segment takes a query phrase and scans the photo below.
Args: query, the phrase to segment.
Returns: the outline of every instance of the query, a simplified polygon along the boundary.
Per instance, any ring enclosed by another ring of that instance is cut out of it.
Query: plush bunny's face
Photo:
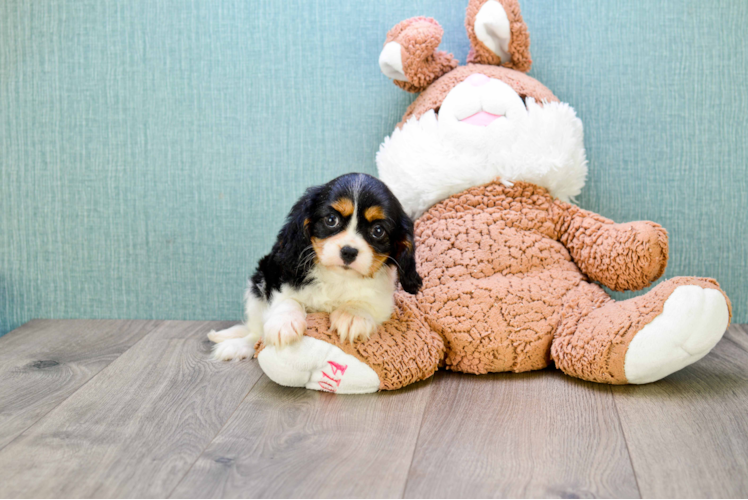
[[[527,118],[527,109],[523,100],[510,86],[499,80],[491,78],[481,73],[474,73],[451,90],[443,101],[438,113],[439,128],[442,133],[464,144],[475,142],[480,144],[489,141],[504,144],[513,138],[513,132],[521,122]]]
[[[441,39],[442,29],[433,19],[415,18],[401,22],[389,32],[380,59],[381,70],[403,89],[421,93],[408,109],[397,129],[382,145],[376,157],[380,176],[400,200],[411,217],[418,217],[432,205],[458,192],[499,178],[506,184],[522,180],[547,188],[553,196],[567,201],[582,190],[587,171],[581,122],[569,106],[560,102],[545,86],[515,68],[526,71],[530,68],[529,37],[515,0],[470,0],[466,20],[471,46],[468,60],[480,63],[458,66],[452,55],[436,50]]]
[[[566,201],[580,192],[584,184],[587,170],[581,122],[567,104],[556,102],[538,104],[531,96],[524,99],[510,86],[501,80],[474,74],[448,91],[438,110],[430,109],[419,116],[413,115],[382,143],[376,159],[380,177],[398,198],[406,211],[412,218],[417,218],[435,203],[471,187],[488,183],[499,177],[507,186],[516,181],[525,181],[547,188],[553,196]]]

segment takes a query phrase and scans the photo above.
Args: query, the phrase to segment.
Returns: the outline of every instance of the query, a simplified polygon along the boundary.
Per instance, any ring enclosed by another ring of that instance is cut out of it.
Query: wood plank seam
[[[745,444],[748,427],[742,416],[748,408],[748,375],[746,357],[748,350],[745,326],[733,324],[711,353],[698,362],[656,383],[639,386],[625,386],[611,387],[634,471],[637,486],[644,497],[707,497],[744,498],[748,489],[747,475],[748,461]]]
[[[226,426],[227,424],[238,410],[241,405],[260,380],[268,377],[264,374],[256,380],[248,389],[244,396],[237,404],[235,408],[229,416],[211,439],[207,442],[202,451],[198,454],[193,462],[180,479],[176,483],[169,493],[165,498],[171,498],[175,490],[179,487],[182,482],[202,456],[207,449]],[[251,360],[253,362],[257,361]]]
[[[611,396],[617,419],[619,428],[625,444],[626,445],[626,449],[634,476],[635,483],[639,494],[639,498],[643,498],[636,469],[634,465],[630,450],[627,436],[625,431],[623,427],[620,415],[618,408],[617,402],[612,386],[608,386],[608,390]]]
[[[378,498],[401,498],[424,410],[432,385],[428,380],[402,390],[380,394],[342,396],[300,388],[294,389],[280,386],[268,378],[261,378],[226,426],[213,441],[172,494],[171,498],[239,498],[248,497],[355,498],[363,495]]]
[[[438,379],[422,425],[419,442],[409,473],[405,497],[483,498],[502,497],[522,498],[527,497],[614,497],[639,498],[639,492],[626,447],[608,387],[570,378],[558,370],[550,369],[531,373],[471,376],[446,372]]]
[[[132,345],[137,348],[118,358],[98,375],[96,382],[63,403],[15,441],[14,446],[0,452],[0,496],[79,497],[101,496],[148,497],[165,497],[196,455],[213,437],[209,434],[226,423],[226,415],[233,413],[251,385],[262,376],[258,366],[243,366],[239,370],[209,360],[209,347],[203,333],[215,325],[205,322],[166,322]]]
[[[407,474],[400,497],[404,499],[409,481],[411,476],[411,469],[412,469],[416,451],[419,447],[421,432],[429,404],[434,394],[433,389],[429,395],[429,399],[424,406],[421,417],[418,432],[412,452]],[[440,371],[435,372],[428,380],[429,385],[433,384],[434,379],[439,375]]]
[[[87,386],[90,382],[96,378],[113,363],[119,359],[123,355],[144,339],[152,331],[156,329],[164,323],[165,321],[157,320],[150,331],[145,333],[141,338],[110,361],[107,365],[103,367],[65,398],[49,409],[48,411],[41,415],[27,427],[20,432],[11,440],[0,447],[0,452],[9,445],[13,443],[22,436],[50,413],[56,409],[71,397],[77,393],[83,388]]]

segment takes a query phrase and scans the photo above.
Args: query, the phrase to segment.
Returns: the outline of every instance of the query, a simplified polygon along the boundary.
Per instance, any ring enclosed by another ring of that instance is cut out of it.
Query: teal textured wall
[[[268,250],[285,213],[304,188],[349,171],[375,172],[374,156],[381,139],[391,131],[412,98],[380,75],[376,60],[388,28],[414,14],[436,17],[446,30],[442,46],[464,61],[468,46],[462,23],[466,1],[242,0],[67,0],[4,0],[0,8],[0,335],[34,317],[240,319],[241,294],[257,259]],[[584,123],[591,174],[579,204],[616,220],[652,219],[665,225],[671,234],[671,257],[667,275],[700,275],[717,277],[733,301],[736,321],[748,322],[748,143],[748,50],[745,42],[748,2],[732,0],[603,2],[535,0],[523,2],[524,16],[532,34],[533,75],[576,108]]]

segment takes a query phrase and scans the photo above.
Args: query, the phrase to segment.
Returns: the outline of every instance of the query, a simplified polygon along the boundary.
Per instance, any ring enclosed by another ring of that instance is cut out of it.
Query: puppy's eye
[[[326,226],[330,228],[334,228],[338,226],[340,222],[340,221],[339,217],[335,214],[331,214],[326,217],[324,221]]]
[[[371,236],[375,239],[380,239],[385,235],[385,231],[383,227],[381,225],[377,224],[372,227],[370,232]]]

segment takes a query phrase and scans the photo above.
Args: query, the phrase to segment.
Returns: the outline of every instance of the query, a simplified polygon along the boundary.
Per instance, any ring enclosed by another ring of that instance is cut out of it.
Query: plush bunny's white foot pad
[[[259,364],[266,375],[281,386],[298,387],[342,394],[359,394],[377,392],[380,386],[379,377],[370,367],[337,347],[312,337],[304,336],[301,340],[281,349],[268,345],[261,350],[258,356]]]
[[[719,341],[727,328],[729,320],[728,306],[724,297],[720,291],[713,289],[707,289],[694,285],[684,285],[675,289],[664,304],[663,312],[642,329],[632,340],[626,353],[624,369],[627,380],[632,384],[644,384],[659,380],[703,358]]]

